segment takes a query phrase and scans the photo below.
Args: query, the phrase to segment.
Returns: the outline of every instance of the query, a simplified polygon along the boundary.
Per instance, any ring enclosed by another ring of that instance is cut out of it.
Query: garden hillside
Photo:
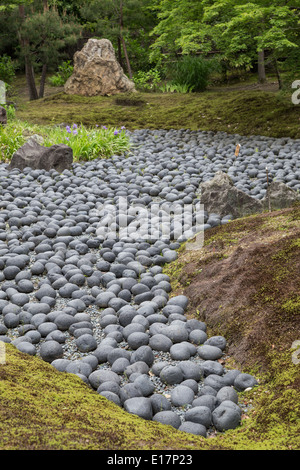
[[[244,82],[239,82],[234,85],[225,85],[209,88],[205,91],[200,93],[177,93],[141,92],[111,96],[86,97],[65,94],[62,88],[46,87],[46,98],[29,102],[24,85],[24,79],[20,76],[16,82],[15,93],[12,99],[17,104],[16,116],[20,120],[39,125],[81,123],[87,126],[106,126],[119,127],[124,126],[130,130],[141,128],[160,129],[185,129],[226,132],[232,134],[300,138],[300,106],[292,103],[292,94],[295,90],[278,91],[278,87],[272,78],[265,86],[257,85],[253,77]]]
[[[190,298],[189,317],[205,319],[211,334],[224,334],[229,341],[225,357],[221,360],[228,369],[240,366],[246,371],[254,373],[259,380],[259,386],[241,393],[241,401],[248,410],[242,417],[242,424],[238,428],[206,438],[186,434],[159,423],[150,422],[129,414],[91,389],[78,377],[58,371],[39,358],[20,353],[13,345],[6,345],[6,364],[1,366],[0,379],[0,445],[1,449],[54,450],[138,450],[181,450],[299,450],[299,363],[297,353],[293,348],[293,342],[299,340],[299,281],[300,251],[299,207],[247,217],[210,230],[205,237],[204,247],[200,251],[187,250],[183,244],[178,259],[165,268],[172,281],[172,295],[184,293]]]

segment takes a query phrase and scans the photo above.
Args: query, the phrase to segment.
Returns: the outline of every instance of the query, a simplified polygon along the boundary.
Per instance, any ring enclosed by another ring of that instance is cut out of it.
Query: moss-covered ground
[[[102,125],[119,127],[124,126],[130,130],[142,128],[159,129],[180,129],[185,128],[194,130],[221,131],[232,134],[300,138],[300,106],[292,103],[292,90],[284,92],[273,91],[273,87],[267,86],[262,89],[256,86],[244,84],[240,86],[211,88],[204,92],[183,94],[177,93],[136,93],[127,95],[90,97],[67,95],[60,89],[47,88],[47,97],[29,103],[24,88],[24,77],[17,79],[15,95],[11,98],[18,105],[17,117],[30,123],[41,124],[81,123],[87,126]]]

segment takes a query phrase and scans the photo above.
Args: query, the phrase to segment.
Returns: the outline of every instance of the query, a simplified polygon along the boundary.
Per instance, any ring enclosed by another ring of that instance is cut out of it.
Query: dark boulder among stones
[[[8,168],[11,169],[17,168],[23,170],[28,167],[39,170],[43,169],[47,171],[53,169],[60,173],[67,169],[69,170],[73,162],[73,152],[71,148],[64,144],[59,144],[48,147],[41,146],[34,140],[32,140],[27,142],[15,152],[15,153],[12,157],[11,162]]]

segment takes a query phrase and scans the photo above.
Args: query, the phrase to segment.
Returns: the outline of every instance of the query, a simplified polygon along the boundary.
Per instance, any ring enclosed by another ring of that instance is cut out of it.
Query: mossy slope
[[[101,125],[120,127],[124,126],[130,130],[142,128],[159,129],[179,129],[184,128],[194,130],[221,131],[231,134],[300,138],[299,122],[300,116],[300,107],[293,104],[290,97],[279,93],[256,90],[243,90],[217,91],[209,90],[202,93],[181,94],[177,93],[140,93],[122,97],[88,97],[67,95],[62,92],[33,102],[24,102],[18,107],[17,118],[33,123],[39,124],[81,123],[88,126]]]

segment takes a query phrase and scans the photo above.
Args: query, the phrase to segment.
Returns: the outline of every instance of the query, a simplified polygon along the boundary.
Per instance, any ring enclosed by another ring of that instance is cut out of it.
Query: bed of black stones
[[[257,385],[255,377],[238,370],[226,370],[219,361],[226,352],[226,339],[221,336],[208,337],[205,322],[185,318],[188,299],[183,295],[172,297],[169,277],[162,272],[164,264],[175,260],[181,240],[175,239],[173,231],[167,239],[158,227],[155,237],[135,237],[133,232],[125,237],[111,237],[102,231],[109,207],[114,207],[122,196],[131,206],[140,205],[148,209],[155,202],[165,213],[167,205],[176,201],[183,205],[199,203],[198,184],[211,179],[218,170],[227,172],[239,188],[256,198],[264,198],[266,191],[266,165],[271,179],[276,178],[296,190],[300,189],[300,140],[234,136],[222,133],[196,132],[186,130],[152,131],[144,129],[130,134],[133,146],[132,152],[109,159],[73,164],[71,171],[58,172],[29,169],[9,171],[7,163],[0,166],[0,341],[13,343],[21,352],[39,356],[60,371],[77,374],[90,387],[131,413],[172,426],[183,431],[206,436],[212,432],[232,429],[240,424],[242,410],[237,393]],[[230,215],[221,219],[218,214],[204,212],[203,230],[228,222]],[[137,216],[129,213],[126,222],[134,226]],[[113,228],[119,233],[123,221],[118,217]],[[241,144],[239,157],[233,156],[237,143]]]

